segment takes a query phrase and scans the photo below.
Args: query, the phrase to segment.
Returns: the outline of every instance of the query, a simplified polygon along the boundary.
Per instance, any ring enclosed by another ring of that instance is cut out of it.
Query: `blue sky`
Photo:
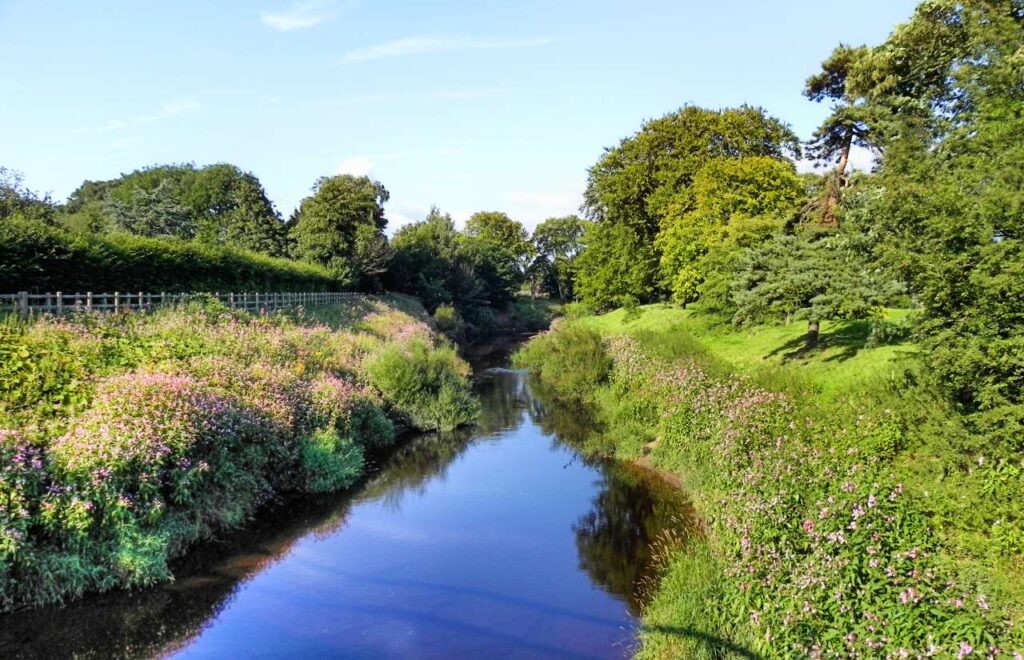
[[[828,110],[801,97],[802,82],[838,42],[877,43],[912,12],[915,0],[631,0],[418,0],[176,0],[172,2],[0,0],[0,164],[24,172],[28,186],[62,199],[85,179],[105,179],[149,164],[175,162],[230,162],[255,173],[286,217],[318,177],[343,171],[374,176],[392,192],[388,212],[393,227],[422,217],[434,203],[460,221],[476,210],[503,210],[530,226],[549,216],[573,212],[579,205],[588,167],[609,147],[650,119],[689,103],[715,107],[754,103],[790,123],[807,138]]]

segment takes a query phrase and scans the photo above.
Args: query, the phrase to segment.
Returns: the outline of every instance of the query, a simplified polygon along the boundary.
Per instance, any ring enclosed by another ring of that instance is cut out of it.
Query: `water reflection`
[[[631,647],[642,584],[652,571],[652,546],[689,511],[678,495],[643,473],[584,458],[560,441],[581,442],[594,427],[587,414],[558,406],[534,393],[522,373],[499,369],[482,373],[477,382],[483,410],[478,428],[456,433],[420,437],[399,448],[354,495],[287,499],[264,511],[253,525],[218,543],[204,545],[175,567],[176,583],[140,592],[103,594],[64,608],[49,608],[0,617],[0,657],[150,657],[181,653],[195,658],[259,653],[264,656],[443,657],[508,653],[509,648],[534,657],[623,657]]]

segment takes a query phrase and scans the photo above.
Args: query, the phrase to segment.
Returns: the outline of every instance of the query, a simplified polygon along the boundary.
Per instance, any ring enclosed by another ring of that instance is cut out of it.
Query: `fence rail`
[[[172,293],[124,292],[102,293],[64,293],[60,292],[36,294],[27,292],[0,295],[0,312],[13,312],[24,318],[36,313],[63,314],[78,311],[96,311],[109,312],[130,311],[147,311],[162,306],[180,304],[191,300],[214,298],[232,308],[254,311],[278,309],[288,307],[318,305],[338,303],[361,294],[350,292],[311,292],[277,293],[244,292],[240,293]]]

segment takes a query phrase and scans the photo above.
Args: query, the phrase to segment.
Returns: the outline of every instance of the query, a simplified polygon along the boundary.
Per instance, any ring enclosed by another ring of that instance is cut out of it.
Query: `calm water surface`
[[[389,458],[370,481],[353,495],[287,500],[264,512],[257,523],[222,542],[201,547],[177,567],[175,583],[148,591],[102,595],[71,606],[0,617],[0,657],[124,657],[237,658],[241,657],[452,658],[505,657],[540,658],[620,658],[633,651],[643,582],[651,570],[651,544],[688,518],[688,507],[673,490],[644,474],[585,459],[562,441],[587,432],[580,414],[546,406],[532,394],[523,373],[495,368],[479,374],[477,386],[484,408],[480,426],[459,435],[418,437]]]

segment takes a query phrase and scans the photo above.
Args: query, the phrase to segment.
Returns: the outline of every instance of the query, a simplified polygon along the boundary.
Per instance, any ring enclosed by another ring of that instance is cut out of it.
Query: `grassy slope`
[[[658,346],[666,333],[683,335],[710,358],[727,370],[746,373],[757,379],[787,380],[812,387],[816,394],[827,400],[872,388],[899,372],[899,363],[917,352],[916,346],[908,343],[871,347],[866,346],[869,328],[866,321],[821,324],[821,347],[808,355],[802,352],[806,325],[800,322],[777,326],[763,326],[741,329],[719,323],[693,310],[660,304],[641,307],[639,317],[628,320],[626,312],[621,309],[602,315],[583,319],[583,323],[606,336],[629,334],[640,337],[655,351],[672,351]],[[888,310],[888,318],[895,320],[906,316],[906,310]]]
[[[698,354],[704,363],[723,372],[739,373],[770,390],[797,392],[814,406],[846,409],[845,415],[856,415],[859,407],[871,400],[876,405],[920,406],[922,418],[941,419],[949,414],[944,407],[926,410],[936,404],[930,397],[910,402],[908,392],[889,387],[915,360],[918,350],[911,342],[880,346],[868,346],[868,322],[823,323],[820,348],[810,353],[803,351],[804,323],[739,329],[721,324],[698,312],[658,303],[640,308],[640,315],[629,318],[623,309],[580,321],[605,336],[628,335],[638,338],[648,351],[665,359]],[[709,624],[707,604],[716,600],[718,576],[710,540],[674,559],[661,588],[645,616],[644,657],[749,657],[727,642],[688,630],[688,622],[698,621]],[[1020,581],[1021,567],[1011,560],[989,563],[967,545],[985,541],[965,526],[947,525],[946,541],[961,566],[961,574],[970,576],[1017,609],[1024,598]],[[946,514],[932,513],[946,519],[959,506],[971,506],[963,497],[964,484],[943,486],[944,448],[925,445],[909,448],[895,463],[920,492],[932,489],[933,501],[945,499]],[[626,459],[638,449],[635,442],[627,442],[616,452]],[[909,313],[905,310],[888,310],[888,320],[900,320]]]

